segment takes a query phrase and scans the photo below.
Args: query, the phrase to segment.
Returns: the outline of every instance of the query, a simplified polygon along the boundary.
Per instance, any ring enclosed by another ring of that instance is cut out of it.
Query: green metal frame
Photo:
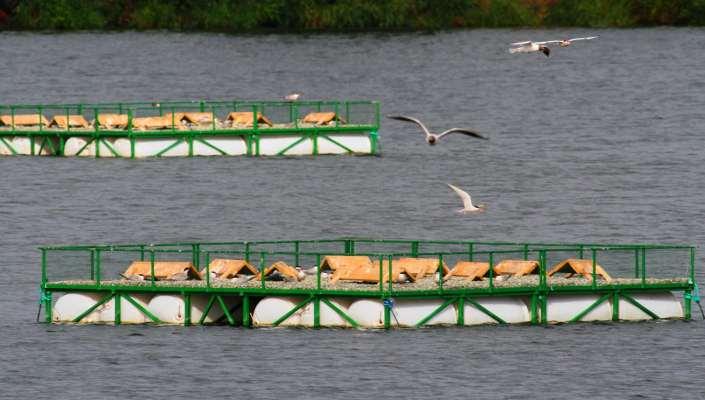
[[[18,136],[30,138],[32,156],[40,153],[43,147],[48,146],[52,155],[65,156],[65,142],[72,137],[85,137],[88,142],[77,154],[81,153],[89,144],[96,144],[95,158],[100,158],[100,144],[105,145],[113,156],[120,156],[107,139],[128,138],[131,144],[130,159],[135,157],[135,140],[147,138],[173,138],[174,142],[152,156],[160,157],[179,144],[186,143],[189,149],[188,155],[193,157],[193,144],[198,141],[226,156],[227,152],[207,142],[210,137],[242,137],[246,143],[248,156],[260,156],[260,140],[269,136],[290,136],[298,139],[277,153],[284,156],[297,145],[306,140],[311,140],[313,144],[313,155],[319,155],[318,143],[322,138],[350,154],[354,151],[330,136],[336,134],[352,134],[367,135],[370,141],[370,154],[378,155],[380,151],[378,134],[381,118],[379,101],[301,101],[293,102],[271,101],[166,101],[162,102],[136,102],[89,104],[78,104],[0,105],[0,114],[9,114],[12,120],[9,129],[0,129],[0,147],[6,147],[12,155],[19,154],[11,144],[10,139]],[[132,123],[134,117],[138,115],[162,116],[166,113],[189,112],[211,112],[225,115],[232,111],[263,113],[271,109],[289,110],[285,120],[276,122],[289,124],[289,127],[262,127],[255,117],[252,128],[218,128],[215,123],[206,129],[179,130],[176,121],[172,121],[171,129],[153,130],[134,130]],[[51,129],[40,124],[37,129],[18,129],[14,123],[15,116],[24,113],[40,114],[53,109],[55,115],[83,115],[88,120],[97,120],[101,114],[116,113],[128,115],[128,126],[124,129],[101,129],[98,123],[94,125],[92,130],[78,130],[69,126],[64,129]],[[344,112],[345,125],[336,120],[331,126],[303,126],[299,124],[302,112],[323,111]],[[351,112],[355,108],[365,115],[361,117],[351,119]],[[57,139],[57,146],[49,139]]]
[[[389,240],[342,238],[341,239],[183,243],[55,246],[41,247],[41,287],[46,321],[51,322],[52,292],[89,292],[103,294],[103,299],[78,317],[76,323],[110,299],[125,298],[154,323],[162,322],[129,296],[138,293],[164,293],[181,294],[189,305],[191,295],[209,295],[209,300],[203,316],[195,323],[204,325],[206,316],[216,302],[223,312],[225,321],[230,325],[240,324],[247,327],[251,325],[250,309],[254,299],[270,296],[295,296],[303,300],[272,324],[278,326],[304,306],[313,302],[315,328],[320,326],[321,301],[353,327],[359,327],[359,323],[332,302],[333,297],[381,299],[392,305],[394,299],[442,299],[442,304],[417,322],[417,326],[425,325],[451,305],[459,307],[457,325],[464,325],[464,305],[469,304],[498,323],[507,323],[478,302],[477,297],[500,296],[516,296],[528,299],[532,324],[546,324],[548,297],[569,294],[598,294],[598,299],[583,310],[577,310],[570,322],[577,322],[605,301],[613,302],[612,319],[619,320],[619,299],[624,299],[655,320],[660,317],[633,298],[634,293],[666,291],[683,291],[685,320],[691,319],[691,296],[695,283],[695,247],[688,245],[634,244],[572,244],[452,241]],[[538,285],[511,287],[496,285],[491,267],[487,286],[454,288],[445,286],[440,273],[437,288],[428,290],[397,290],[390,280],[374,285],[368,290],[345,290],[327,287],[322,284],[320,266],[316,273],[316,288],[308,289],[270,287],[263,278],[260,285],[252,287],[225,287],[213,286],[208,276],[209,260],[214,256],[236,255],[249,261],[258,256],[259,269],[265,269],[268,260],[285,257],[292,259],[297,266],[302,258],[314,259],[319,266],[324,255],[367,255],[379,261],[381,278],[386,271],[390,275],[392,257],[437,257],[440,265],[445,257],[454,256],[470,260],[484,257],[491,265],[502,256],[517,255],[523,259],[536,258],[540,264]],[[206,277],[202,285],[177,286],[160,284],[153,276],[154,263],[157,257],[177,253],[190,255],[196,269],[205,261]],[[144,284],[113,284],[104,278],[102,259],[107,252],[139,253],[139,259],[152,261],[152,277]],[[592,278],[588,284],[552,286],[547,278],[547,257],[555,252],[575,254],[578,258],[589,254],[593,262]],[[48,255],[75,252],[89,255],[91,279],[76,283],[49,280]],[[650,252],[672,250],[684,253],[688,267],[687,275],[666,281],[649,281],[648,274],[654,271],[646,266]],[[599,257],[611,252],[635,255],[634,275],[628,283],[599,282],[595,271]],[[242,320],[237,322],[222,296],[233,296],[241,299]],[[384,306],[384,328],[392,328],[393,306]],[[188,304],[184,324],[191,325],[190,308]],[[119,304],[116,308],[116,324],[120,323]],[[376,251],[359,251],[366,247],[374,247]]]

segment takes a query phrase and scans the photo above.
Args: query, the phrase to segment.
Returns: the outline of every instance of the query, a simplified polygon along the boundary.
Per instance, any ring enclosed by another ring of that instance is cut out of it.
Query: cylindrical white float
[[[259,145],[259,155],[277,155],[284,150],[286,150],[283,155],[309,155],[313,154],[313,144],[312,140],[308,138],[301,140],[301,136],[271,136],[267,135],[260,138]],[[293,147],[288,148],[288,147],[293,145]],[[301,141],[297,143],[300,139]]]
[[[390,322],[391,326],[412,327],[416,325],[442,305],[444,301],[440,299],[422,299],[418,300],[395,300],[391,311]],[[371,299],[361,299],[352,303],[348,311],[350,316],[362,327],[379,328],[384,327],[384,306],[381,300]],[[457,313],[455,309],[452,305],[448,305],[445,309],[425,323],[424,325],[451,325],[457,323]]]
[[[119,153],[115,147],[115,139],[109,138],[103,138],[99,141],[96,141],[88,137],[72,137],[67,139],[64,146],[64,155],[69,156],[96,157],[96,143],[100,142],[97,144],[100,158],[116,157],[112,150],[115,150],[121,158],[123,155]]]
[[[34,142],[34,155],[52,155],[57,148],[58,150],[58,140],[54,138],[42,137],[35,137]],[[28,137],[17,136],[12,141],[12,145],[17,154],[26,155],[32,155],[32,140]]]
[[[328,137],[338,143],[350,149],[353,153],[366,154],[371,153],[371,142],[369,138],[366,134],[329,134]],[[348,153],[346,149],[324,138],[319,137],[318,142],[318,154],[341,154]]]
[[[348,327],[351,325],[323,301],[320,302],[319,317],[320,326],[331,327]],[[314,327],[314,306],[313,302],[309,302],[303,309],[300,322],[301,326],[310,327]],[[333,298],[327,299],[340,310],[346,314],[351,303],[349,299]]]
[[[586,294],[584,295],[556,295],[548,297],[547,310],[547,320],[550,322],[569,322],[573,318],[596,302],[602,296],[598,295]],[[605,300],[592,310],[580,319],[580,321],[608,321],[612,319],[612,310],[610,300]]]
[[[632,298],[662,319],[675,318],[683,318],[683,310],[680,301],[670,292],[660,293],[647,293],[629,294]],[[619,304],[619,316],[620,320],[647,320],[652,318],[628,301],[620,297]]]
[[[179,295],[157,295],[148,303],[148,310],[162,322],[169,324],[183,324],[185,317],[185,305],[183,297]],[[201,318],[209,300],[209,296],[201,295],[191,295],[191,323],[196,324]],[[215,322],[224,315],[217,299],[213,304],[204,321],[206,323]],[[238,301],[232,298],[224,297],[224,301],[229,308],[233,308]],[[239,311],[232,317],[239,319]]]
[[[265,297],[258,302],[254,309],[252,316],[252,321],[254,326],[270,326],[295,307],[299,303],[304,300],[303,298],[291,297]],[[278,326],[300,326],[304,307],[303,306]]]
[[[201,137],[202,141],[194,140],[193,145],[193,154],[199,156],[235,155],[243,155],[247,154],[247,146],[245,140],[239,136],[230,136],[228,137]],[[225,154],[221,153],[222,150]]]
[[[155,138],[153,139],[142,138],[136,139],[135,146],[135,157],[139,158],[157,156],[165,157],[176,156],[189,156],[188,143],[178,138]],[[131,144],[130,139],[124,138],[117,138],[114,147],[121,157],[131,157]]]
[[[93,306],[104,296],[96,293],[67,293],[57,299],[52,308],[52,321],[57,322],[71,322],[76,318]],[[80,321],[80,323],[95,323],[100,322],[100,310],[95,310]]]
[[[483,297],[472,299],[507,323],[523,323],[530,322],[530,312],[528,307],[523,299],[519,297]],[[499,323],[497,321],[471,303],[466,301],[464,304],[464,325],[471,325]]]
[[[13,140],[15,138],[8,136],[3,136],[2,139],[4,140],[0,140],[0,155],[13,155],[13,154],[12,150],[7,146],[12,146]]]
[[[253,312],[253,325],[258,326],[271,326],[304,299],[296,297],[266,297],[258,302]],[[283,322],[278,326],[291,326],[314,327],[314,302],[310,302],[295,312]],[[321,301],[319,310],[320,326],[333,327],[345,327],[349,325],[342,317],[324,302]],[[329,301],[346,314],[351,301],[344,299],[330,298]]]
[[[151,322],[151,320],[139,310],[130,302],[123,297],[121,300],[120,305],[121,323],[129,323],[138,324]],[[101,322],[111,323],[115,321],[115,299],[113,298],[100,307],[99,308]],[[146,309],[152,297],[151,295],[141,294],[133,294],[129,296],[139,305]]]

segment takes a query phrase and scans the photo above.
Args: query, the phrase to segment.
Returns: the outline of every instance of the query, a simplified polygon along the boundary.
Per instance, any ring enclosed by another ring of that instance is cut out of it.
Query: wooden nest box
[[[200,275],[191,262],[183,261],[154,261],[154,280],[185,280],[192,279],[201,280]],[[151,261],[134,261],[122,275],[129,279],[138,276],[146,280],[151,280],[152,274],[151,265]]]
[[[548,277],[560,272],[567,272],[569,278],[575,274],[581,275],[587,279],[592,280],[593,263],[591,259],[566,259],[553,266],[547,273]],[[601,277],[606,281],[611,281],[612,279],[599,264],[595,264],[595,275]]]

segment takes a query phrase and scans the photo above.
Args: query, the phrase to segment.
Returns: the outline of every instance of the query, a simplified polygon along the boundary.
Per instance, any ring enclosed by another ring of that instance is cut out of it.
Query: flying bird
[[[407,116],[401,115],[387,115],[387,118],[403,121],[415,123],[421,127],[426,136],[426,140],[429,145],[435,145],[438,140],[449,134],[454,133],[459,133],[481,139],[488,140],[487,138],[473,131],[467,129],[459,128],[452,128],[445,131],[439,134],[431,133],[423,123],[419,120],[415,118]]]
[[[446,183],[463,201],[463,208],[458,210],[458,212],[465,213],[476,213],[481,212],[485,210],[485,205],[479,204],[477,206],[472,203],[471,197],[468,193],[461,189],[453,185]]]
[[[508,49],[511,54],[518,53],[541,52],[547,57],[549,57],[551,52],[550,48],[545,45],[550,42],[539,42],[526,41],[520,42],[511,43],[511,46],[515,46]]]
[[[591,36],[587,37],[582,37],[567,39],[562,40],[558,41],[559,46],[562,47],[567,47],[571,45],[574,41],[588,40],[592,40],[597,38],[600,36]]]
[[[283,98],[287,101],[296,101],[303,95],[300,93],[291,93],[287,95]]]
[[[582,37],[559,40],[553,40],[538,42],[528,41],[511,43],[510,53],[519,53],[542,52],[546,57],[550,57],[551,50],[548,45],[558,44],[561,47],[568,47],[575,41],[598,39],[599,36],[590,36],[588,37]]]

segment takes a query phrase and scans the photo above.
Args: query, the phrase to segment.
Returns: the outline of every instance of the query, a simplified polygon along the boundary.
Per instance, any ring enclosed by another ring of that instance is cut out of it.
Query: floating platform
[[[604,244],[568,244],[350,239],[281,241],[59,246],[41,247],[42,301],[46,323],[223,324],[248,327],[294,326],[298,327],[377,328],[417,327],[437,325],[538,324],[598,321],[631,321],[657,319],[690,319],[695,281],[695,247],[686,245]]]
[[[170,101],[166,102],[52,105],[0,105],[0,155],[19,155],[140,158],[151,157],[207,156],[286,156],[340,154],[378,155],[379,151],[380,104],[374,101]]]

